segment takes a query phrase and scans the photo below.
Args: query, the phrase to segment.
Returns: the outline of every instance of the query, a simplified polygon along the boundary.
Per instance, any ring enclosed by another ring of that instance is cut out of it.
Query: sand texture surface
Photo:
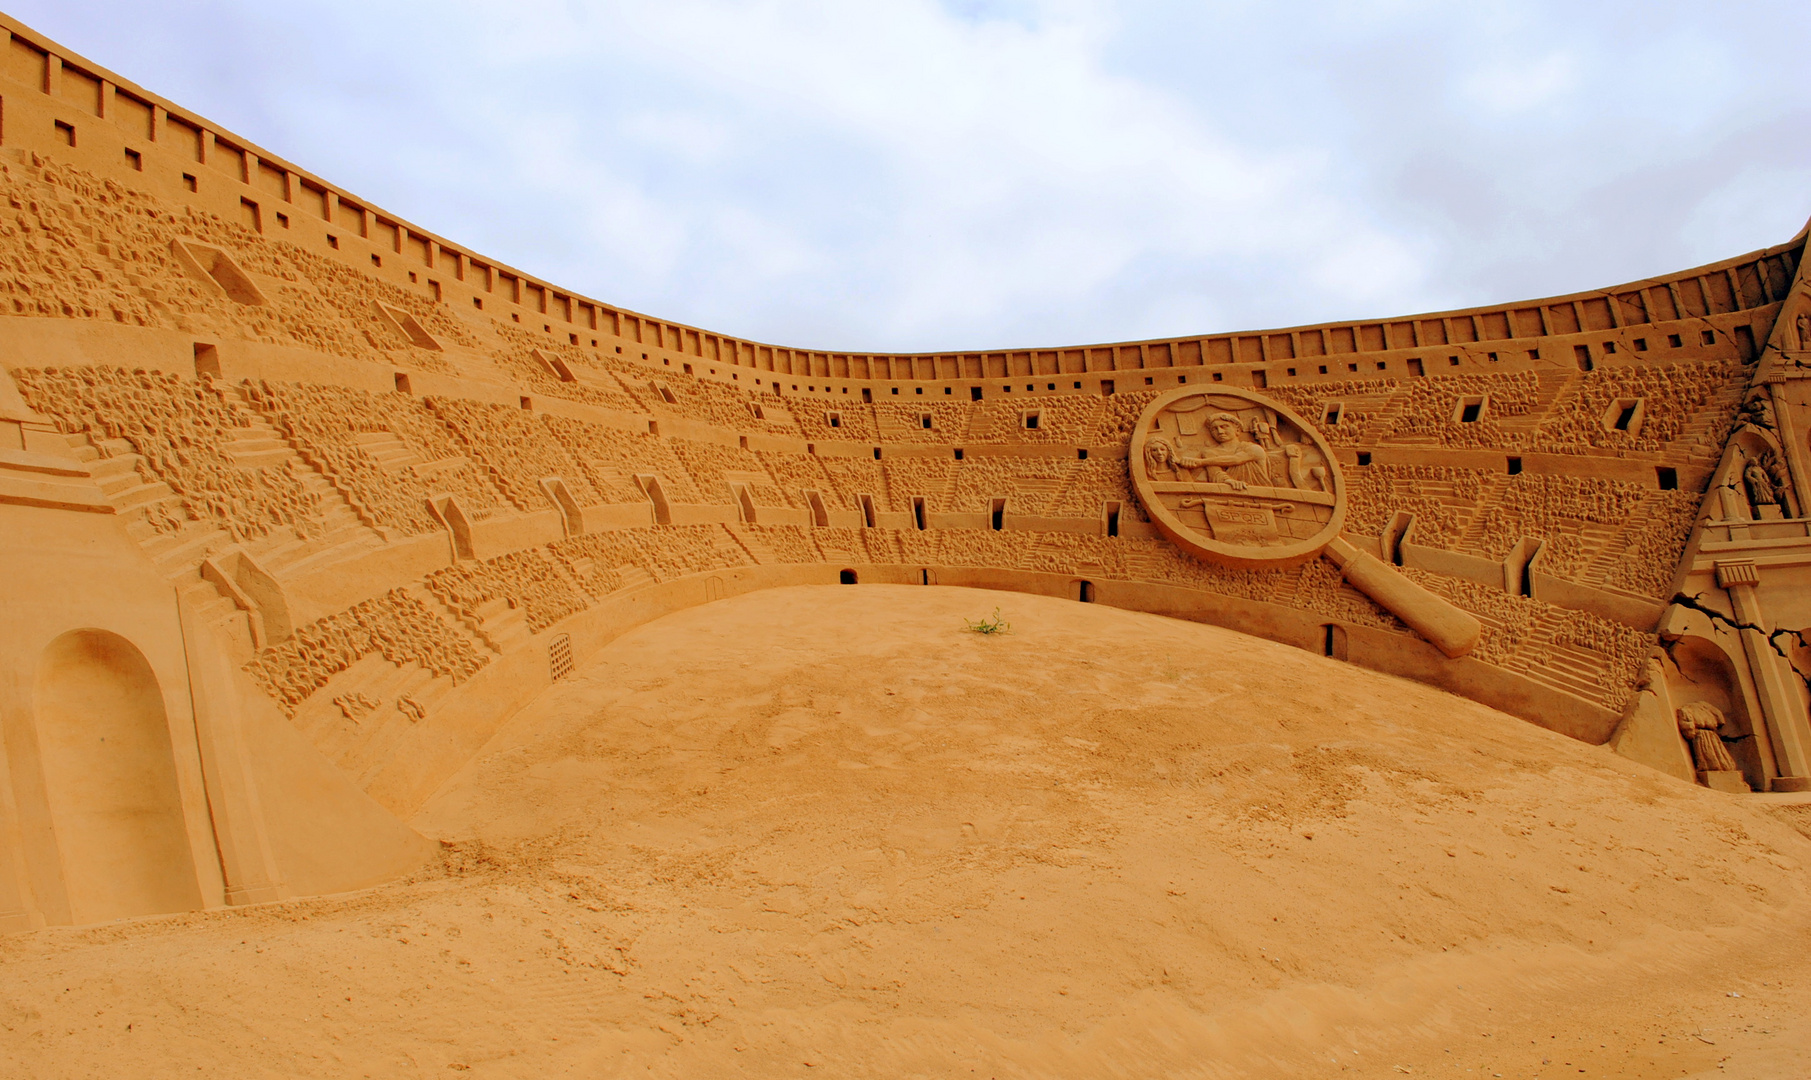
[[[1788,804],[1697,789],[1458,697],[1219,629],[1071,602],[958,589],[836,586],[775,590],[698,607],[636,630],[518,716],[412,823],[445,843],[445,866],[368,893],[0,938],[0,1075],[11,1077],[674,1077],[1811,1076],[1811,847]],[[999,606],[1013,632],[983,637],[963,626]]]

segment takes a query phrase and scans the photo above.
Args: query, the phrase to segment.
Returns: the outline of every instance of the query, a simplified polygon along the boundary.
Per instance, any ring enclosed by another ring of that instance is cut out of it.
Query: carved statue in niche
[[[1799,350],[1811,350],[1811,313],[1801,312],[1796,319],[1797,342]]]
[[[1676,711],[1680,731],[1690,746],[1697,769],[1703,773],[1738,772],[1738,767],[1718,734],[1726,719],[1720,710],[1707,702],[1699,701],[1686,704]]]
[[[1743,471],[1743,477],[1750,503],[1759,514],[1761,507],[1765,506],[1778,508],[1779,494],[1772,477],[1763,463],[1756,459],[1749,459]]]

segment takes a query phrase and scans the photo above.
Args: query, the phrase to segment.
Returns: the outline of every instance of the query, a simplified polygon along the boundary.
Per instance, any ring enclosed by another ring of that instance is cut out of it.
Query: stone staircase
[[[709,538],[713,551],[717,554],[719,563],[724,566],[745,565],[753,560],[753,556],[745,546],[741,544],[727,525],[709,531]]]
[[[1536,616],[1529,638],[1515,656],[1505,661],[1503,666],[1535,682],[1596,704],[1602,704],[1604,685],[1604,670],[1601,658],[1590,651],[1555,643],[1553,639],[1559,628],[1559,617],[1551,613],[1542,613]]]
[[[1624,535],[1637,531],[1646,526],[1646,515],[1638,512],[1627,521],[1619,524],[1582,523],[1579,535],[1585,551],[1592,554],[1577,578],[1581,583],[1600,586],[1607,582],[1613,570],[1627,557],[1628,547],[1623,541]]]
[[[238,546],[278,581],[300,578],[383,545],[383,536],[366,526],[326,478],[302,464],[293,447],[261,417],[227,397],[242,423],[225,449],[227,457],[242,469],[287,468],[317,500],[321,514],[305,526],[306,537],[293,528],[279,528],[264,536],[240,543],[228,532],[209,521],[191,520],[179,497],[166,482],[147,479],[140,469],[141,457],[126,439],[92,441],[86,434],[65,435],[73,457],[86,468],[133,538],[165,579],[173,584],[202,621],[250,654],[254,641],[247,613],[200,574],[201,564],[211,556]]]
[[[414,449],[393,433],[385,431],[355,435],[354,441],[368,454],[377,461],[380,468],[387,472],[397,472],[421,463],[421,459]]]
[[[722,527],[728,536],[739,546],[749,559],[758,565],[774,565],[782,562],[777,554],[768,544],[745,525],[725,523]]]

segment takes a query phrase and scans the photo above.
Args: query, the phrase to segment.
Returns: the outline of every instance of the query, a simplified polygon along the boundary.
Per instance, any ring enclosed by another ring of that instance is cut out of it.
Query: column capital
[[[1737,585],[1755,586],[1759,584],[1758,566],[1752,559],[1742,560],[1720,560],[1715,563],[1716,576],[1719,587],[1727,589]]]

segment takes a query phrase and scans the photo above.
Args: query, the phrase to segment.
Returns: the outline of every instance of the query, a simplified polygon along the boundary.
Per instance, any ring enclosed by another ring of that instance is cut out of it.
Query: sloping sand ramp
[[[445,870],[361,894],[0,939],[0,1076],[612,1077],[617,1076],[1150,1077],[1811,1075],[1811,989],[1798,986],[1811,936],[1810,842],[1791,825],[1798,808],[1700,790],[1454,696],[1218,629],[1065,601],[957,589],[835,585],[752,594],[686,611],[637,630],[520,715],[413,823],[447,842]],[[963,628],[999,606],[1012,632],[989,636]]]

